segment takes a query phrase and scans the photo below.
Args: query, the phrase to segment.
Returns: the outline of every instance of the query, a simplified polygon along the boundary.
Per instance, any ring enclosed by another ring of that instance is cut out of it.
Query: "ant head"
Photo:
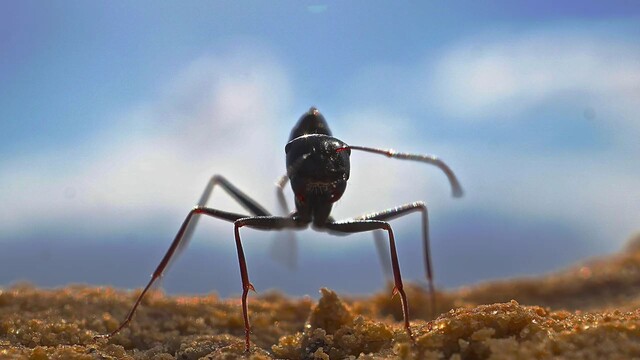
[[[298,137],[288,143],[285,148],[288,174],[292,188],[296,196],[296,201],[302,203],[310,201],[335,202],[341,197],[345,190],[350,171],[350,156],[351,150],[347,144],[330,136],[319,134],[311,134]]]

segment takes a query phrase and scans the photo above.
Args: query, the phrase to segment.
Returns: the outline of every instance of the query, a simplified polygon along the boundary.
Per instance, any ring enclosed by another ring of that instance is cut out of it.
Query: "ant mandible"
[[[340,235],[378,230],[387,231],[394,283],[393,295],[400,294],[405,328],[411,339],[407,298],[403,287],[393,230],[387,221],[417,211],[421,211],[426,275],[428,280],[432,309],[436,307],[429,244],[428,211],[424,202],[419,201],[341,221],[335,221],[330,215],[333,203],[340,199],[345,190],[350,173],[350,157],[352,149],[384,155],[393,158],[423,162],[437,166],[447,175],[454,197],[462,197],[463,191],[454,173],[442,160],[430,155],[399,153],[391,150],[349,145],[333,136],[326,121],[316,108],[312,106],[299,120],[291,132],[289,141],[285,147],[287,174],[277,184],[281,191],[288,178],[295,196],[295,210],[287,216],[273,216],[260,205],[221,176],[212,176],[197,205],[188,213],[171,245],[153,273],[151,279],[138,297],[125,319],[117,329],[106,335],[96,336],[108,338],[116,334],[130,322],[142,299],[152,285],[162,274],[174,254],[188,242],[198,219],[193,216],[200,214],[222,219],[233,223],[242,284],[242,306],[245,329],[245,352],[250,350],[250,327],[247,303],[248,292],[255,289],[249,278],[246,261],[240,236],[240,228],[245,227],[264,230],[303,229],[311,225],[314,229]],[[231,195],[251,216],[210,208],[204,206],[215,185],[219,185]],[[280,202],[286,208],[281,192]]]

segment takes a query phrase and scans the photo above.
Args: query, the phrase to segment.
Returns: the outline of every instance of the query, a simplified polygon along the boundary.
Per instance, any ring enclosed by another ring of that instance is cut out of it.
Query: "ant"
[[[387,221],[417,211],[421,211],[426,275],[429,285],[432,309],[435,308],[435,293],[430,255],[427,207],[424,202],[419,201],[341,221],[335,221],[330,215],[333,204],[344,194],[350,173],[350,157],[352,149],[384,155],[394,158],[423,162],[437,166],[447,175],[454,197],[462,197],[463,191],[454,173],[444,162],[434,156],[402,153],[393,151],[360,146],[351,146],[333,136],[324,117],[314,106],[309,111],[302,115],[290,133],[289,141],[285,147],[287,172],[278,182],[280,205],[286,209],[286,204],[282,190],[288,179],[295,196],[295,210],[287,216],[273,216],[254,200],[237,188],[223,177],[218,175],[213,176],[206,187],[198,204],[188,213],[171,245],[153,273],[151,279],[136,300],[125,319],[117,329],[108,334],[96,336],[96,338],[109,338],[121,331],[131,320],[142,299],[152,285],[163,273],[173,255],[187,244],[197,222],[197,215],[206,215],[233,223],[242,284],[242,307],[245,330],[245,352],[250,350],[250,327],[247,303],[248,292],[256,290],[250,281],[239,229],[245,227],[264,230],[303,229],[310,226],[314,229],[340,235],[378,230],[387,231],[394,283],[393,295],[400,294],[405,328],[409,336],[413,339],[410,327],[407,298],[403,287],[393,230]],[[204,207],[215,185],[219,185],[249,212],[250,216]]]

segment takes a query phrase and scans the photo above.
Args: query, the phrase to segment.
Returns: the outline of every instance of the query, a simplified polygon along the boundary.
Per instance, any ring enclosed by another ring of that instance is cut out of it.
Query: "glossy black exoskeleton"
[[[390,258],[394,284],[393,294],[400,294],[406,332],[411,336],[407,299],[403,287],[393,231],[388,221],[418,210],[422,215],[422,231],[426,272],[431,298],[431,310],[435,311],[435,298],[429,246],[428,212],[424,202],[419,201],[341,221],[335,221],[330,215],[334,203],[341,198],[346,189],[350,174],[350,158],[352,149],[379,154],[394,158],[423,162],[437,166],[447,175],[452,188],[453,196],[462,196],[462,189],[456,177],[446,164],[434,156],[402,153],[388,150],[349,145],[333,136],[325,119],[317,109],[313,107],[299,119],[291,132],[289,140],[285,147],[287,172],[277,183],[280,206],[287,210],[286,202],[282,191],[286,182],[290,181],[295,200],[295,210],[286,216],[273,216],[260,205],[221,176],[215,175],[209,181],[197,205],[189,212],[167,252],[154,272],[151,279],[137,299],[126,318],[116,330],[107,335],[98,336],[107,338],[116,334],[130,322],[142,299],[151,286],[162,274],[174,254],[188,242],[197,222],[197,214],[207,215],[234,223],[234,232],[242,283],[242,303],[245,328],[245,350],[250,351],[250,328],[247,304],[248,291],[255,290],[250,281],[240,235],[240,228],[245,227],[267,230],[284,229],[301,229],[311,226],[315,229],[336,234],[346,234],[378,230],[387,231]],[[219,185],[252,215],[237,214],[212,208],[204,207],[215,185]]]

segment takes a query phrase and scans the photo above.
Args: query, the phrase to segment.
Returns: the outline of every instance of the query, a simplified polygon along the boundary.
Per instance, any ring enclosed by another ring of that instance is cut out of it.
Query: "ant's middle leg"
[[[165,269],[176,252],[182,245],[185,238],[185,232],[190,223],[195,220],[193,215],[201,214],[232,222],[246,217],[246,215],[237,214],[220,210],[202,207],[197,206],[193,208],[187,215],[169,248],[153,273],[150,280],[136,300],[125,319],[117,329],[106,335],[100,335],[95,338],[108,338],[113,336],[119,332],[131,321],[134,314],[141,301],[147,292],[156,280],[161,277]]]
[[[254,200],[247,195],[232,184],[225,178],[220,175],[213,175],[209,181],[198,202],[198,206],[205,206],[212,193],[214,186],[219,185],[227,192],[245,209],[254,216],[270,216],[269,212]]]
[[[246,210],[253,216],[270,216],[269,212],[257,202],[232,184],[227,179],[220,175],[215,175],[210,178],[197,204],[198,207],[205,207],[208,201],[211,196],[215,186],[218,185],[221,187]],[[184,239],[179,249],[179,251],[187,245],[195,232],[199,220],[197,217],[191,221],[184,233]]]

